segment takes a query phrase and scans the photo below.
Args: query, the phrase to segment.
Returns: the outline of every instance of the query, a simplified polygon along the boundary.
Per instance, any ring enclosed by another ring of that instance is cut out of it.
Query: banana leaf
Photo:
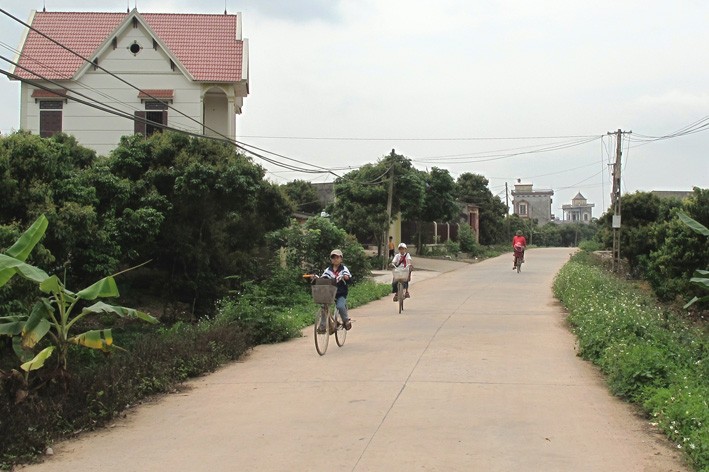
[[[20,366],[23,371],[28,372],[42,368],[47,359],[51,356],[55,348],[53,345],[44,349],[39,353],[31,360],[25,363]]]
[[[32,250],[43,236],[48,226],[48,219],[42,214],[5,253],[5,254],[20,261],[25,261]],[[5,268],[0,270],[0,286],[4,285],[17,271]]]
[[[34,347],[49,331],[51,327],[49,320],[49,316],[52,311],[52,307],[46,299],[42,299],[36,302],[22,330],[22,345],[27,348]]]
[[[700,223],[690,217],[685,213],[681,211],[678,211],[678,215],[681,221],[685,223],[688,226],[694,231],[705,236],[709,236],[709,229]]]
[[[81,314],[90,313],[112,313],[124,318],[135,318],[155,324],[159,321],[152,316],[144,312],[129,308],[118,306],[110,305],[103,302],[98,302],[83,309]]]
[[[25,323],[26,317],[12,316],[6,317],[0,317],[0,335],[16,336],[22,332],[22,329]]]
[[[16,272],[28,279],[38,283],[41,283],[49,277],[43,270],[28,264],[20,260],[5,254],[0,254],[0,286],[4,285]]]
[[[91,330],[68,339],[69,342],[86,347],[94,349],[99,349],[106,352],[110,351],[113,345],[113,341],[111,329],[105,329],[101,330]]]
[[[119,292],[114,279],[111,275],[100,280],[75,294],[77,298],[85,300],[93,300],[97,298],[110,297],[119,297]]]

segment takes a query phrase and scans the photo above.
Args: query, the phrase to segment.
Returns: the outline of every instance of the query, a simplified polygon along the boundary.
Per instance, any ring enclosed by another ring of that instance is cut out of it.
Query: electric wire
[[[50,37],[37,29],[4,10],[0,7],[0,12],[40,35],[58,46],[113,77],[132,88],[142,93],[151,99],[160,103],[188,119],[200,125],[202,128],[213,132],[224,139],[236,145],[243,150],[272,164],[276,165],[276,161],[268,159],[248,149],[245,149],[246,145],[262,152],[267,152],[273,155],[317,168],[322,172],[330,172],[330,170],[281,155],[269,152],[257,147],[248,145],[232,139],[209,127],[166,102],[160,99],[155,97],[101,66],[97,64],[80,54]],[[303,172],[308,173],[314,173],[319,172],[308,169],[299,169]],[[40,75],[33,71],[27,71],[45,81]],[[173,131],[179,132],[181,131],[171,127],[164,127]],[[203,134],[191,134],[200,137],[209,137]],[[293,170],[300,170],[293,166],[288,166]],[[286,165],[281,163],[277,163],[282,167]],[[17,80],[23,80],[17,76],[15,76]]]

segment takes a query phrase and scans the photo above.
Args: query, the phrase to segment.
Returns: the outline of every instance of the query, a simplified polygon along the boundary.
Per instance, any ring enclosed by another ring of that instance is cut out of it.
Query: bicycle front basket
[[[330,304],[334,302],[336,293],[337,291],[337,287],[332,285],[312,285],[312,294],[314,302],[318,304]]]
[[[399,282],[404,282],[408,281],[409,277],[409,268],[400,266],[399,267],[395,267],[393,270],[393,277],[394,281]]]

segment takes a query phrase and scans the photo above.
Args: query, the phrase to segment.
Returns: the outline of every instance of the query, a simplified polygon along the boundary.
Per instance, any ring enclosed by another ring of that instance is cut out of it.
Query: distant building
[[[537,220],[538,224],[543,225],[555,219],[552,212],[552,197],[554,193],[552,189],[533,189],[533,184],[521,183],[519,179],[511,193],[513,197],[513,212],[521,218],[526,219]]]
[[[562,205],[563,215],[563,221],[589,223],[592,219],[592,209],[595,205],[592,203],[587,203],[587,199],[579,192],[572,200],[572,204],[566,204]]]

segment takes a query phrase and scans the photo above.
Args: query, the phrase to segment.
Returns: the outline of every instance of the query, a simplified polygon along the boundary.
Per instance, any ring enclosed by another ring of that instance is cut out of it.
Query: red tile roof
[[[138,97],[141,100],[154,98],[161,99],[174,99],[174,90],[170,89],[144,89],[139,92]]]
[[[237,39],[237,16],[217,14],[169,14],[148,13],[140,15],[179,62],[188,70],[197,81],[220,82],[236,82],[242,80],[243,41]],[[44,12],[36,12],[31,26],[90,60],[109,35],[128,17],[128,13]],[[51,80],[70,79],[84,64],[83,60],[30,29],[23,47],[19,65]],[[14,73],[22,78],[37,79],[35,75],[17,67]]]
[[[51,91],[42,89],[34,89],[32,93],[31,98],[65,98],[67,94],[67,89],[52,89]]]

